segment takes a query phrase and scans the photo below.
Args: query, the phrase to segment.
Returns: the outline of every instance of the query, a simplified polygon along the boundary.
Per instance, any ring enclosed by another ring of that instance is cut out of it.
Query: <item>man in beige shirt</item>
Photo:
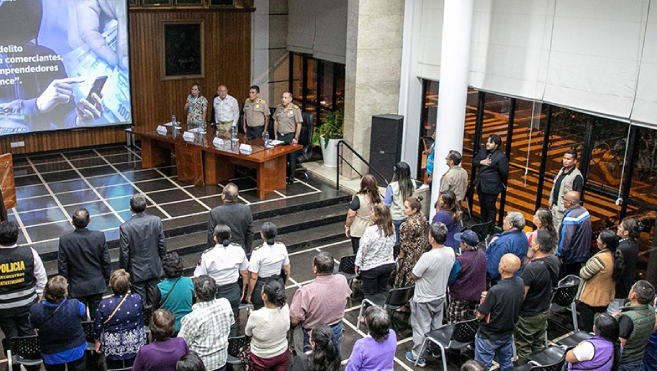
[[[247,135],[247,137],[252,138],[264,137],[264,133],[267,131],[269,120],[269,107],[267,103],[259,97],[260,89],[257,85],[250,86],[249,94],[249,98],[245,101],[243,110],[244,112],[244,122],[243,127],[244,131]]]
[[[454,192],[459,203],[465,198],[465,195],[468,184],[468,172],[460,166],[462,158],[461,153],[452,149],[446,158],[446,165],[450,167],[442,176],[440,182],[440,193],[449,190]]]
[[[292,103],[292,96],[290,92],[284,92],[282,95],[282,103],[278,105],[274,115],[274,123],[275,139],[280,140],[288,144],[297,144],[299,140],[302,124],[302,116],[301,109],[296,105]],[[296,168],[296,154],[293,152],[289,154],[289,163],[287,171],[287,183],[292,184],[294,177],[294,172]]]

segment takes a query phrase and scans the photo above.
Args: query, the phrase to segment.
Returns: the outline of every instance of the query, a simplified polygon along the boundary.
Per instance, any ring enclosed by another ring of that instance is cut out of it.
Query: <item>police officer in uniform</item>
[[[274,115],[274,121],[275,139],[280,140],[288,144],[297,144],[299,140],[302,124],[302,115],[299,107],[292,103],[292,96],[290,92],[284,92],[282,95],[282,104],[278,105]],[[294,172],[296,168],[296,153],[293,152],[288,155],[289,157],[287,173],[287,183],[291,184],[294,178]]]
[[[262,290],[265,284],[271,280],[278,280],[284,288],[290,273],[290,262],[286,246],[282,243],[274,241],[278,231],[276,227],[272,222],[265,222],[261,228],[261,236],[264,243],[260,246],[255,248],[251,255],[248,268],[249,272],[249,289],[246,297],[248,302],[253,304],[255,310],[261,309],[264,305],[262,297]]]
[[[239,305],[244,296],[248,281],[247,282],[248,262],[244,249],[238,244],[230,242],[231,234],[231,228],[224,224],[217,224],[214,230],[214,240],[216,244],[213,248],[206,250],[202,255],[198,265],[195,270],[194,274],[195,278],[206,274],[214,279],[218,287],[217,298],[226,298],[231,304],[235,320],[235,322],[231,327],[230,336],[235,337],[239,326]],[[238,282],[240,274],[242,276],[243,286],[240,290]]]
[[[10,339],[19,336],[27,336],[36,334],[29,321],[29,314],[31,306],[39,300],[47,281],[47,275],[41,259],[38,254],[33,248],[26,246],[17,246],[19,231],[16,223],[5,221],[0,224],[0,328],[4,334],[2,342],[5,351],[9,350]],[[30,366],[27,370],[37,370],[40,366]],[[13,370],[20,370],[20,365],[16,365]]]
[[[243,110],[244,112],[244,121],[243,128],[248,138],[253,138],[264,137],[264,133],[267,131],[269,120],[269,106],[264,100],[259,98],[260,88],[256,85],[250,86],[249,94],[249,98],[245,101]]]

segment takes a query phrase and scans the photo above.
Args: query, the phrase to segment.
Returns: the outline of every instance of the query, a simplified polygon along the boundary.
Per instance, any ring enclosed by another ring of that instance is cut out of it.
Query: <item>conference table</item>
[[[257,138],[250,140],[243,134],[238,134],[239,145],[231,145],[230,138],[224,138],[224,145],[218,146],[213,143],[214,137],[213,130],[209,128],[206,134],[195,134],[193,140],[185,140],[183,136],[184,130],[180,129],[175,132],[168,126],[166,134],[160,134],[155,128],[143,127],[134,127],[125,130],[141,139],[142,169],[171,165],[171,153],[175,154],[178,179],[183,182],[197,186],[225,184],[231,179],[235,177],[235,166],[242,166],[256,170],[257,176],[257,194],[261,200],[270,192],[286,189],[286,155],[303,148],[299,144],[279,145],[272,148],[265,148],[263,138]],[[247,155],[240,152],[239,144],[251,144],[252,153]]]

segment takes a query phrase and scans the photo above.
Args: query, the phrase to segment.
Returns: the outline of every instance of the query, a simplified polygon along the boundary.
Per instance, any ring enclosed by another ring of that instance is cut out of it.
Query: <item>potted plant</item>
[[[313,144],[321,147],[324,165],[328,167],[337,167],[337,144],[343,137],[344,112],[343,108],[336,111],[331,111],[326,113],[324,121],[321,126],[317,127],[313,136]]]

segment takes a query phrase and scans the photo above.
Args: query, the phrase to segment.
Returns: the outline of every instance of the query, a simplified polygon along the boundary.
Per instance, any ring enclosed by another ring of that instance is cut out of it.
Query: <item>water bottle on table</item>
[[[270,140],[268,131],[266,132],[265,133],[264,139],[265,147],[265,148],[269,148],[270,144]]]

